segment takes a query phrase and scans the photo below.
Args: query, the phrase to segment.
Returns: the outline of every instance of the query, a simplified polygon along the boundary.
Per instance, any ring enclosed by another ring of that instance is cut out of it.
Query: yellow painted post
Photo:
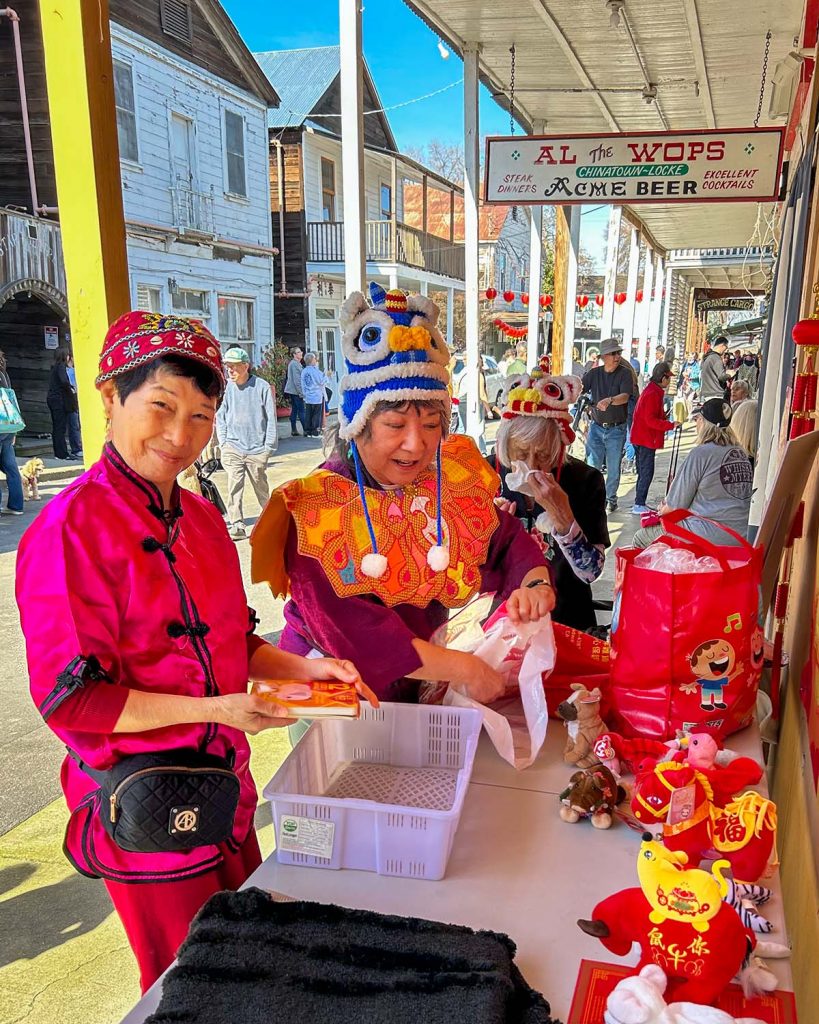
[[[40,3],[40,9],[59,212],[66,276],[72,347],[74,354],[86,466],[97,460],[104,440],[104,421],[100,399],[94,386],[101,344],[109,323],[130,307],[124,217],[121,187],[107,0],[50,0]]]

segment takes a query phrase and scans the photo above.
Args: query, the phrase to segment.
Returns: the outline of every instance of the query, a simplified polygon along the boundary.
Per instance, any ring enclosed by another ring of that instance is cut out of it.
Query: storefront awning
[[[527,132],[535,120],[545,119],[547,134],[656,131],[679,129],[749,127],[757,116],[766,31],[772,32],[767,67],[768,84],[759,121],[760,126],[784,124],[784,116],[774,121],[768,115],[773,70],[789,53],[800,35],[804,0],[781,0],[774,6],[730,0],[717,4],[694,0],[627,0],[623,3],[596,2],[579,5],[573,0],[523,0],[517,5],[471,0],[404,0],[411,8],[459,54],[467,42],[480,44],[480,77],[502,107],[510,107],[512,68],[511,46],[515,46],[514,103],[515,117]],[[682,203],[631,207],[627,214],[641,222],[654,246],[661,250],[759,244],[773,213],[771,204],[741,203],[713,204]]]

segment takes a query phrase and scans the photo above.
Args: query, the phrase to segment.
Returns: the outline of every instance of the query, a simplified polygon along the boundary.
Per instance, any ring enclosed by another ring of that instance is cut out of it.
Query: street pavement
[[[39,511],[67,482],[47,475],[40,504],[27,503],[24,517],[0,516],[0,637],[5,653],[0,683],[6,723],[0,745],[0,1024],[116,1024],[138,998],[138,973],[123,932],[101,883],[79,876],[69,866],[60,849],[67,815],[59,790],[59,765],[65,752],[43,724],[29,699],[23,642],[13,592],[15,556],[20,537]],[[318,440],[284,438],[269,468],[271,487],[306,473],[321,461],[322,453]],[[281,602],[274,601],[267,587],[249,584],[249,543],[241,540],[237,545],[249,601],[260,616],[259,632],[274,641],[283,625]],[[285,730],[271,730],[251,739],[253,772],[261,791],[290,748]],[[630,513],[636,478],[628,474],[620,480],[620,511],[608,517],[613,548],[628,544],[640,522]],[[256,817],[263,855],[274,849],[269,807],[261,803]],[[649,503],[657,504],[665,492],[668,452],[660,454]],[[611,598],[615,559],[611,550],[603,574],[594,588],[597,598]],[[245,515],[251,525],[260,511],[248,486],[245,493]],[[693,444],[693,430],[689,427],[684,436],[681,459]],[[213,478],[225,494],[224,473]],[[65,467],[50,460],[57,472],[65,474]],[[497,425],[492,423],[486,432],[493,438]]]

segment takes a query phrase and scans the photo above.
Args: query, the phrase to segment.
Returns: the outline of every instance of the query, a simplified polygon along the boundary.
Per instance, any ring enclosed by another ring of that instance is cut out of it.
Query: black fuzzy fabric
[[[175,966],[165,980],[159,1009],[145,1024],[397,1024],[560,1024],[550,1016],[548,1003],[526,983],[514,963],[515,945],[506,935],[427,921],[306,902],[274,902],[264,891],[252,888],[242,892],[221,892],[210,899],[197,916]]]

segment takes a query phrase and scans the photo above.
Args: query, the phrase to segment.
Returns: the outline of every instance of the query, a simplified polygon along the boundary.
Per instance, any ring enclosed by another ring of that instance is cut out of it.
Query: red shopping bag
[[[696,557],[711,555],[720,567],[713,572],[661,572],[634,564],[641,549],[618,548],[612,622],[608,725],[626,736],[640,735],[660,739],[672,738],[679,729],[707,731],[720,738],[749,724],[753,713],[763,659],[763,635],[760,622],[762,550],[754,547],[729,528],[714,523],[737,541],[737,546],[718,546],[685,530],[679,524],[691,515],[687,510],[677,510],[661,518],[666,533],[658,542],[672,548],[689,549]]]
[[[589,691],[598,686],[603,694],[601,713],[606,721],[607,697],[609,682],[609,644],[587,633],[553,622],[555,646],[555,664],[551,673],[544,673],[544,685],[550,717],[557,718],[557,706],[572,695],[571,683],[582,683]]]

